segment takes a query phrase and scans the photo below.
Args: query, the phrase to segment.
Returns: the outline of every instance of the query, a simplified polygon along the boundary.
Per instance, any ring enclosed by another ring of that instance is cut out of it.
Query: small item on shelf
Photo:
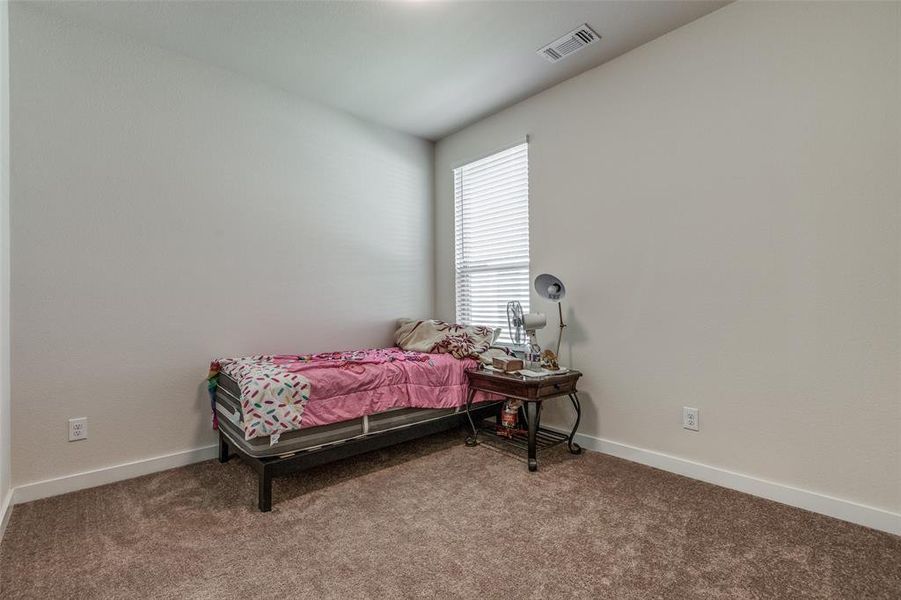
[[[558,359],[557,355],[551,349],[546,349],[541,353],[540,362],[542,368],[550,370],[559,370],[559,366]]]
[[[492,366],[504,372],[513,372],[522,369],[524,365],[521,359],[510,357],[495,357],[493,359]]]
[[[518,412],[521,402],[517,400],[507,400],[501,415],[500,427],[497,428],[497,434],[504,437],[512,438],[516,428]]]

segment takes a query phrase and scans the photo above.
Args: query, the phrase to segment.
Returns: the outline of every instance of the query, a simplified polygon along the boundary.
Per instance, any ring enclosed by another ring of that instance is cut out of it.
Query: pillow
[[[397,346],[404,350],[431,353],[448,353],[457,358],[473,357],[478,358],[479,354],[487,350],[496,338],[496,332],[490,328],[478,326],[466,326],[458,324],[451,324],[437,320],[420,320],[400,319],[394,336],[394,340]]]

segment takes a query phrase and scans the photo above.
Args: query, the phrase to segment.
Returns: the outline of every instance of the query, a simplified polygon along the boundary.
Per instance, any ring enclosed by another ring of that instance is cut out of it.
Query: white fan
[[[516,301],[509,301],[506,306],[508,325],[511,339],[516,346],[524,344],[524,314],[520,302]]]
[[[524,354],[528,357],[532,355],[537,356],[540,352],[540,348],[537,342],[536,331],[546,326],[546,318],[544,314],[538,313],[531,313],[525,314],[519,301],[509,301],[507,305],[507,315],[511,339],[515,346],[522,346]],[[529,360],[538,360],[534,358]]]

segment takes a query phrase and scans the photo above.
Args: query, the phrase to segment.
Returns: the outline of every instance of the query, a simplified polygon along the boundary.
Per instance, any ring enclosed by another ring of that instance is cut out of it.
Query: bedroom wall
[[[11,7],[12,165],[12,370],[13,484],[21,484],[212,445],[205,381],[209,359],[220,356],[318,351],[389,344],[396,317],[429,315],[433,308],[432,180],[433,144],[380,128],[213,67],[124,38],[61,21],[18,2]],[[67,443],[67,420],[89,417],[89,440]]]
[[[11,490],[11,470],[9,368],[9,112],[9,69],[8,2],[0,0],[0,538],[4,530]]]
[[[899,248],[901,101],[899,97],[899,3],[774,3],[738,2],[441,140],[436,147],[436,282],[438,315],[454,318],[453,166],[498,149],[525,133],[530,135],[532,273],[555,272],[567,283],[568,325],[563,361],[585,372],[583,433],[893,512],[901,512],[901,444]],[[681,429],[681,407],[700,408],[700,432]],[[553,306],[533,297],[533,307],[550,313],[545,342],[553,337]],[[551,410],[546,420],[563,424],[565,415]]]

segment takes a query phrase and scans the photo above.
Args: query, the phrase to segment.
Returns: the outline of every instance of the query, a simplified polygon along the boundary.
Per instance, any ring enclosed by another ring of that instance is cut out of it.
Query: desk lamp
[[[536,291],[540,297],[557,303],[559,316],[559,332],[556,353],[559,358],[559,355],[562,341],[563,331],[566,326],[563,319],[562,306],[561,302],[566,293],[565,287],[563,283],[560,279],[553,275],[545,273],[536,277],[534,284]]]

